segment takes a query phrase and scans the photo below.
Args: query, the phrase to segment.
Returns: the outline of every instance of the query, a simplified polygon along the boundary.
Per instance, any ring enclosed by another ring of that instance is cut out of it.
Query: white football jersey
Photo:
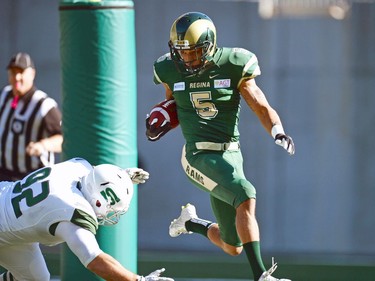
[[[69,221],[89,230],[95,234],[98,226],[97,218],[91,206],[79,190],[77,185],[81,178],[89,173],[93,168],[90,163],[81,158],[75,158],[49,167],[44,167],[30,174],[22,180],[14,182],[0,182],[0,246],[3,245],[38,242],[47,245],[53,245],[65,242],[53,235],[59,221]]]

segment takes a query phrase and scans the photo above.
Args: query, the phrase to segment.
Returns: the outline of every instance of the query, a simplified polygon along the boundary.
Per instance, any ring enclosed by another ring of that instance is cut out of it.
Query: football
[[[179,124],[178,118],[177,115],[176,105],[175,101],[173,99],[169,100],[165,100],[155,105],[152,109],[149,115],[149,119],[148,122],[150,126],[158,127],[163,126],[166,122],[170,122],[171,127],[172,129],[178,126]]]

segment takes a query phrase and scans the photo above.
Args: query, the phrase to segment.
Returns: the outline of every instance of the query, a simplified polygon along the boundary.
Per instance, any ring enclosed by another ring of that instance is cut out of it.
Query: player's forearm
[[[105,253],[101,253],[92,261],[87,265],[87,268],[102,278],[108,281],[136,281],[139,276],[137,274],[133,273],[122,266],[119,262],[109,255]]]
[[[39,141],[43,146],[45,149],[45,150],[53,152],[60,153],[62,149],[63,136],[59,134],[57,134],[50,137],[46,138],[45,138]]]
[[[167,84],[163,84],[163,85],[165,88],[165,96],[167,100],[172,99],[173,99],[173,91],[169,88]]]
[[[62,145],[63,139],[62,135],[54,135],[50,137],[42,139],[36,142],[31,142],[27,145],[26,150],[27,154],[31,156],[39,156],[43,154],[43,153],[47,151],[60,153],[62,150]]]
[[[278,125],[282,126],[281,120],[275,110],[271,108],[267,108],[261,114],[257,114],[260,121],[263,126],[270,135],[271,135],[271,131],[274,126],[274,125]]]

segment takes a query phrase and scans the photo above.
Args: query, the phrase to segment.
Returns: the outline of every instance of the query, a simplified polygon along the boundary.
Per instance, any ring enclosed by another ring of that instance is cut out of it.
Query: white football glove
[[[140,168],[128,168],[124,170],[129,174],[129,176],[131,179],[133,184],[138,184],[145,183],[146,180],[149,179],[149,173]]]
[[[144,277],[145,276],[141,276],[136,280],[139,281],[174,281],[174,279],[167,277],[160,277],[161,273],[163,273],[165,270],[165,268],[163,268],[155,271]]]
[[[276,144],[284,148],[289,154],[290,155],[294,155],[295,151],[295,146],[292,138],[289,136],[285,134],[277,134],[275,137],[275,144]]]

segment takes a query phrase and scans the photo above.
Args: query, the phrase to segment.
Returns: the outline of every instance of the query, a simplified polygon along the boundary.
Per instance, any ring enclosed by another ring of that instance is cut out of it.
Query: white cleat
[[[292,281],[289,279],[279,279],[272,276],[271,276],[274,271],[275,271],[277,267],[277,263],[274,263],[274,259],[272,257],[272,265],[270,269],[264,272],[263,272],[262,276],[257,280],[260,281]]]
[[[182,206],[182,208],[180,216],[172,221],[169,227],[169,235],[172,237],[176,237],[182,234],[189,234],[193,233],[186,230],[185,223],[190,220],[194,218],[197,218],[196,210],[195,206],[189,203],[185,206]]]

